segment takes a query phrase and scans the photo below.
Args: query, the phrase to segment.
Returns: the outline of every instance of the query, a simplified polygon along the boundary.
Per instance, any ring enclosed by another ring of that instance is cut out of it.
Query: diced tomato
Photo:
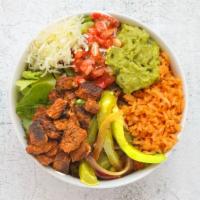
[[[84,83],[86,80],[81,76],[77,76],[76,75],[75,80],[78,84]]]
[[[96,85],[103,89],[106,88],[106,85],[104,81],[100,81],[99,79],[96,81]]]
[[[106,39],[110,37],[115,35],[117,31],[117,29],[115,28],[111,28],[113,29],[108,29],[101,33],[100,36],[101,38]]]
[[[91,14],[91,18],[94,20],[98,20],[103,18],[102,17],[104,14],[96,12],[95,12]]]
[[[102,88],[106,88],[113,83],[115,79],[107,70],[105,62],[105,55],[101,53],[100,48],[104,48],[106,49],[110,47],[115,43],[116,46],[121,46],[120,41],[114,39],[116,38],[117,26],[119,26],[119,21],[112,17],[104,14],[98,13],[94,13],[90,16],[94,19],[95,25],[89,28],[87,35],[87,39],[89,46],[89,51],[79,51],[74,54],[74,61],[71,63],[74,65],[74,69],[79,75],[76,79],[79,84],[83,82],[87,79],[94,80],[97,85]]]
[[[104,41],[103,46],[103,47],[108,48],[112,46],[113,42],[113,40],[112,39],[108,39]]]
[[[91,72],[90,77],[93,79],[95,79],[103,75],[105,71],[105,67],[100,67],[98,68],[97,68]]]
[[[95,64],[94,60],[90,59],[85,59],[85,61],[84,59],[79,67],[80,71],[84,73],[86,76],[90,74],[90,73],[93,69],[93,65]]]
[[[93,66],[91,65],[86,66],[88,67],[83,66],[85,67],[80,66],[81,71],[84,72],[84,73],[87,77],[91,72],[93,70]]]
[[[95,35],[94,34],[94,38],[97,43],[101,46],[103,46],[105,41],[106,40],[101,39],[99,36]]]
[[[112,24],[110,25],[118,27],[120,23],[119,22],[117,19],[111,16],[100,13],[97,13],[95,12],[91,14],[91,18],[94,20],[107,20]]]
[[[76,69],[77,68],[82,64],[82,59],[76,59],[73,61],[73,66],[74,64]]]
[[[104,73],[103,77],[104,77],[106,85],[108,86],[112,84],[115,80],[115,77],[110,75],[106,73]]]
[[[91,35],[96,35],[98,33],[95,27],[92,27],[88,29],[88,33],[93,34]]]
[[[95,27],[98,33],[101,33],[107,30],[108,26],[107,28],[107,22],[104,20],[99,21],[95,22]]]
[[[78,59],[82,57],[83,52],[81,51],[77,51],[74,56],[75,59]]]
[[[94,35],[90,34],[88,34],[88,36],[87,40],[89,44],[93,44],[91,43],[95,42]]]
[[[105,66],[105,57],[103,56],[99,56],[97,60],[96,58],[96,64],[101,66]]]
[[[96,80],[96,85],[104,89],[105,88],[112,84],[115,80],[115,78],[114,77],[109,75],[110,74],[104,73],[103,76],[102,76]]]
[[[82,50],[80,50],[76,52],[74,56],[75,60],[82,58],[86,56],[87,52]]]
[[[95,63],[95,62],[92,58],[88,58],[88,59],[83,60],[82,65],[87,65],[85,66],[90,65],[94,65]]]

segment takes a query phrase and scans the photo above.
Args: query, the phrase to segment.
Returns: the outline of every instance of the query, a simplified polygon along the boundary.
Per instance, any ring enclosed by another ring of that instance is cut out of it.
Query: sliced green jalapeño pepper
[[[105,169],[109,169],[111,166],[110,162],[107,156],[104,151],[102,151],[100,156],[98,160],[98,164]]]
[[[108,159],[112,166],[113,166],[117,169],[121,169],[122,168],[122,164],[121,163],[118,155],[114,148],[114,146],[111,129],[109,124],[109,127],[105,128],[101,132],[100,130],[97,138],[96,147],[94,150],[94,157],[97,161],[98,159],[102,149],[103,147]],[[104,91],[101,97],[99,104],[100,109],[97,115],[97,119],[99,130],[102,126],[102,123],[108,115],[112,113],[113,108],[116,104],[117,99],[112,91]]]
[[[106,116],[112,112],[112,110],[116,104],[116,100],[117,100],[112,91],[104,91],[99,102],[99,107],[100,107],[99,111],[97,115],[98,126],[100,127],[101,123],[102,123]]]
[[[88,161],[82,161],[79,166],[79,173],[80,181],[85,184],[88,185],[93,186],[99,184],[99,181],[98,181],[96,176],[95,173],[94,169],[86,162]]]
[[[98,125],[96,117],[93,117],[89,125],[88,130],[88,139],[87,139],[90,145],[93,145],[96,139],[97,134],[98,130]]]
[[[107,131],[106,140],[105,138],[104,146],[104,150],[112,166],[118,170],[122,168],[122,165],[120,161],[119,156],[116,151],[115,152],[113,138],[111,129],[110,127]]]

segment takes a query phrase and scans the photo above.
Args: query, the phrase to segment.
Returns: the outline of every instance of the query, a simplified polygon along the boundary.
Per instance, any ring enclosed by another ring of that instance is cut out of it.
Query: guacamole
[[[146,31],[135,26],[131,26],[123,23],[121,29],[116,37],[122,42],[122,47],[112,47],[107,51],[106,58],[106,64],[110,66],[113,70],[116,77],[116,83],[122,88],[124,93],[131,93],[134,91],[145,88],[149,86],[159,79],[159,48],[155,41],[150,38],[150,36]]]

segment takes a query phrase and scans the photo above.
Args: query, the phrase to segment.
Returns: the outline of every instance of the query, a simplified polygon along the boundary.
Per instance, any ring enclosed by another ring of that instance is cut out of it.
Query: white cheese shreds
[[[44,76],[47,72],[51,73],[53,72],[58,73],[60,68],[68,68],[73,60],[72,58],[73,56],[72,52],[75,52],[81,48],[87,49],[88,48],[85,36],[81,32],[81,28],[83,19],[81,16],[77,16],[64,20],[59,23],[40,33],[38,37],[32,42],[28,56],[26,60],[28,64],[30,69],[34,71],[39,70],[43,71]]]

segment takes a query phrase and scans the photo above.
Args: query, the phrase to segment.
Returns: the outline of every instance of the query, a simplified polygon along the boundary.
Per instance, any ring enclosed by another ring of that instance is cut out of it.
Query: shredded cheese
[[[59,69],[69,67],[73,60],[73,56],[72,52],[75,52],[81,48],[87,50],[88,48],[85,35],[82,35],[81,28],[83,20],[83,16],[75,16],[77,17],[72,17],[52,26],[51,28],[40,33],[38,37],[31,44],[29,53],[26,61],[28,64],[30,70],[36,71],[38,70],[43,71],[43,76],[47,73],[59,73]]]

